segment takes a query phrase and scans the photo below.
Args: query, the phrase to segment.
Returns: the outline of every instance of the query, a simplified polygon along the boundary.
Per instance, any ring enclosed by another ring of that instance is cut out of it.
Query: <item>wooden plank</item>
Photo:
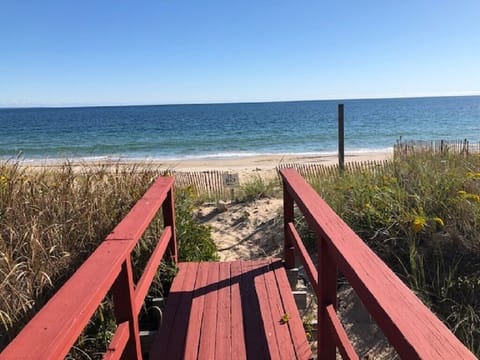
[[[178,307],[180,304],[182,293],[182,288],[187,272],[188,263],[179,263],[178,266],[179,270],[172,283],[168,297],[165,315],[160,329],[155,337],[149,354],[152,359],[161,359],[164,355],[164,353],[167,349],[170,339],[175,336],[174,328],[174,324]]]
[[[217,313],[218,295],[217,288],[218,290],[219,268],[219,263],[213,263],[209,266],[208,283],[208,290],[205,294],[204,307],[204,319],[202,323],[199,350],[199,358],[204,359],[211,359],[214,353],[216,344],[216,331]]]
[[[128,239],[136,241],[131,246],[132,250],[136,243],[158,211],[158,210],[166,198],[169,191],[173,185],[174,179],[171,177],[159,177],[152,185],[145,194],[134,206],[127,215],[114,229],[107,237],[106,240],[126,240]]]
[[[103,360],[115,360],[120,359],[122,355],[130,335],[129,330],[129,323],[126,321],[118,325],[113,337],[107,349],[107,351],[104,355]]]
[[[120,272],[122,263],[129,252],[129,241],[116,241],[114,242],[103,242],[85,262],[24,328],[2,353],[2,359],[63,358],[69,351],[97,308],[99,304],[105,297],[112,284]]]
[[[287,314],[290,318],[291,315],[286,312],[283,305],[277,284],[274,272],[273,267],[277,265],[278,258],[277,260],[270,260],[266,263],[269,265],[272,264],[272,268],[261,277],[264,281],[266,293],[265,292],[265,297],[259,294],[260,300],[268,300],[269,304],[269,312],[268,316],[274,330],[278,356],[272,356],[272,359],[276,358],[288,360],[295,359],[296,356],[288,324],[288,318],[286,322],[283,317]],[[268,323],[265,319],[267,316],[264,316],[264,323]],[[266,325],[264,329],[268,329]],[[274,354],[271,350],[270,354]]]
[[[202,262],[198,266],[197,275],[190,314],[189,324],[185,344],[185,351],[184,353],[185,359],[197,359],[198,355],[200,337],[200,333],[203,321],[205,296],[206,288],[209,285],[207,281],[210,268],[210,263]]]
[[[164,255],[172,236],[172,228],[169,226],[164,229],[164,230],[158,241],[156,246],[147,264],[144,269],[143,273],[136,286],[135,291],[135,311],[137,315],[142,308],[145,297],[147,294],[153,279],[156,274],[159,265]]]
[[[266,260],[256,261],[253,266],[261,269],[261,273],[255,276],[254,280],[261,316],[263,323],[263,331],[268,349],[269,358],[274,359],[282,359],[279,349],[280,345],[277,340],[277,336],[275,326],[275,321],[272,317],[272,311],[270,299],[267,289],[265,276],[269,269],[269,260],[265,259]],[[282,315],[275,320],[280,321]],[[266,270],[262,269],[266,268]]]
[[[475,357],[449,330],[413,293],[334,212],[305,181],[296,171],[289,169],[283,169],[281,174],[286,184],[286,188],[292,196],[313,230],[327,241],[327,245],[341,272],[348,280],[366,307],[372,315],[400,356],[407,358],[440,359],[475,359]]]
[[[337,316],[337,314],[333,305],[326,306],[326,312],[328,317],[329,324],[333,331],[338,349],[343,359],[359,359],[344,329]]]
[[[245,342],[244,327],[244,322],[242,306],[242,294],[240,285],[242,276],[242,263],[239,261],[235,261],[230,264],[232,277],[231,284],[231,323],[232,353],[237,360],[243,360],[247,358]]]
[[[231,347],[232,345],[231,322],[231,304],[230,263],[226,262],[221,262],[219,265],[219,282],[217,308],[217,321],[216,334],[215,359],[223,360],[232,359]]]
[[[277,285],[285,313],[289,315],[288,326],[289,328],[297,359],[312,359],[312,354],[310,346],[306,338],[305,330],[293,297],[286,273],[280,260],[275,260],[271,265],[275,275]]]
[[[163,218],[164,227],[170,227],[175,230],[175,216],[174,197],[172,188],[170,188],[165,199],[162,206]],[[176,232],[172,230],[172,238],[168,243],[168,247],[171,258],[175,264],[178,262],[178,249],[176,237]]]
[[[254,261],[244,261],[242,264],[242,271],[243,275],[240,283],[244,324],[244,332],[247,355],[247,358],[268,358],[269,356],[267,341],[265,334],[263,321],[257,292],[255,286],[255,277],[259,275],[260,271],[258,268],[260,266]]]
[[[135,359],[140,360],[142,356],[139,331],[138,315],[135,310],[135,298],[132,267],[130,256],[127,256],[124,262],[123,262],[121,271],[114,283],[111,289],[112,296],[114,304],[114,312],[117,323],[118,324],[128,321],[129,325],[129,330],[130,336],[127,342],[122,358],[125,359]]]
[[[294,249],[289,231],[288,224],[294,221],[294,203],[288,191],[284,187],[283,196],[283,202],[284,210],[283,208],[284,218],[284,255],[286,267],[287,269],[291,269],[295,267],[295,254]]]
[[[326,306],[332,305],[335,309],[337,305],[337,267],[331,255],[327,240],[322,238],[317,242],[318,250],[318,278],[319,292],[317,292],[318,312],[317,346],[318,358],[324,360],[336,360],[336,355],[335,337],[332,329],[329,325],[326,310]]]
[[[186,274],[182,287],[182,293],[180,303],[177,308],[175,319],[175,327],[171,329],[174,330],[174,336],[170,338],[166,352],[162,354],[168,359],[183,359],[184,357],[185,342],[189,324],[190,312],[192,301],[194,288],[197,275],[198,263],[189,262],[185,270]]]
[[[318,273],[315,266],[302,241],[293,223],[289,221],[288,226],[288,236],[291,237],[292,241],[303,264],[307,275],[312,286],[316,294],[320,293],[319,292],[318,279]]]

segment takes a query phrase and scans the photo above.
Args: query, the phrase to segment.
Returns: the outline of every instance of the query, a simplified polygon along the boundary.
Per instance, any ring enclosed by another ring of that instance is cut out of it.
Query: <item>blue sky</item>
[[[0,0],[0,106],[44,106],[188,103],[262,101],[480,94],[480,0],[463,1],[392,1],[311,1],[255,0],[229,1],[191,0],[97,1]]]

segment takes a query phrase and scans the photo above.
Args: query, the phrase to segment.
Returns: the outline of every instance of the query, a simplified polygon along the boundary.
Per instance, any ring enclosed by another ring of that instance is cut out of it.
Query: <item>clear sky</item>
[[[480,0],[407,0],[351,1],[261,0],[188,0],[94,0],[0,0],[0,106],[40,106],[185,103],[263,101],[480,94]]]

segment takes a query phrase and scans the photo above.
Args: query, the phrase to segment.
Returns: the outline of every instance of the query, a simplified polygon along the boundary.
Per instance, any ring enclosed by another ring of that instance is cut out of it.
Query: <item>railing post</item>
[[[336,310],[337,304],[337,268],[333,259],[330,255],[328,249],[328,245],[325,239],[318,238],[318,271],[319,293],[317,294],[318,304],[318,324],[317,335],[318,359],[325,360],[332,360],[336,359],[336,350],[335,337],[333,333],[334,329],[332,329],[329,323],[326,307],[332,304]]]
[[[284,180],[283,187],[284,216],[284,253],[285,265],[287,269],[293,269],[295,266],[295,256],[294,249],[288,226],[290,222],[294,223],[294,203],[292,198],[289,193],[286,185]]]
[[[138,318],[135,311],[135,295],[134,291],[132,270],[130,256],[128,256],[122,265],[122,268],[120,273],[112,287],[112,291],[114,303],[114,310],[117,324],[127,321],[129,324],[130,336],[122,355],[122,359],[134,359],[141,360],[142,358],[139,331]]]
[[[178,262],[178,250],[176,238],[175,216],[174,203],[173,186],[169,191],[165,200],[162,206],[163,216],[164,222],[164,226],[171,226],[172,230],[172,238],[168,245],[168,249],[170,252],[172,260],[176,263]]]

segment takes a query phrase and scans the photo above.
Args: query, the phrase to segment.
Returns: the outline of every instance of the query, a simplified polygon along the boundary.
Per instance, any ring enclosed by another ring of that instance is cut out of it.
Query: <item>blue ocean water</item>
[[[71,108],[28,108],[0,109],[0,158],[7,159],[20,155],[23,160],[96,159],[108,158],[129,160],[146,159],[172,159],[245,156],[260,154],[325,154],[337,151],[337,104],[345,103],[345,147],[347,152],[356,152],[382,150],[393,147],[397,138],[430,140],[439,139],[468,139],[472,141],[480,141],[480,96],[452,97],[317,101],[183,105],[95,107]]]

